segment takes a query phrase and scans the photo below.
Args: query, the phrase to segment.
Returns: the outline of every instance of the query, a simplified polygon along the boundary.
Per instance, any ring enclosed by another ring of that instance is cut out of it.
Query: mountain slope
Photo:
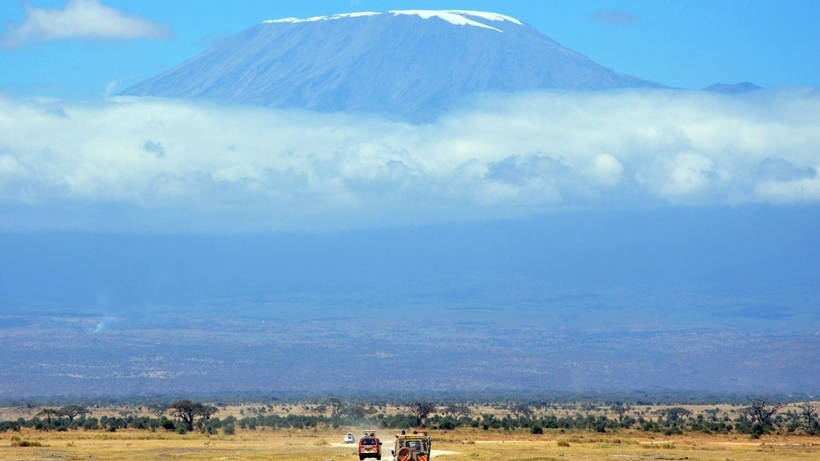
[[[426,118],[448,108],[468,94],[489,91],[512,91],[542,88],[580,89],[598,89],[660,86],[654,83],[614,72],[575,52],[564,47],[514,18],[487,12],[406,10],[383,13],[364,12],[304,19],[288,18],[266,21],[226,39],[199,55],[170,70],[127,89],[123,94],[183,98],[199,98],[222,102],[303,108],[325,111],[360,111],[386,113],[413,118]]]
[[[708,91],[727,94],[741,94],[762,89],[762,87],[750,82],[741,82],[736,84],[716,83],[702,89]]]

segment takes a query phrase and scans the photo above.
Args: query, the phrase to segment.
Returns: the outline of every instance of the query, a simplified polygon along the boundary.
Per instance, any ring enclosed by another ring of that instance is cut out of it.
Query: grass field
[[[523,431],[489,431],[461,429],[453,431],[432,431],[434,449],[449,453],[433,457],[442,460],[503,460],[516,461],[579,460],[712,460],[719,461],[764,460],[779,461],[820,459],[820,437],[796,436],[765,436],[757,441],[738,435],[683,435],[667,437],[627,431],[603,434],[582,431],[561,433],[548,431],[542,435],[532,435]],[[80,432],[43,432],[28,430],[0,434],[0,460],[288,460],[292,461],[323,460],[357,460],[353,446],[339,446],[343,435],[350,429],[335,430],[277,430],[238,431],[234,436],[209,436],[197,433],[179,435],[174,433],[128,430],[111,433],[98,431]],[[389,459],[393,431],[383,430],[379,434],[384,440],[385,459]],[[21,440],[43,446],[18,446]]]

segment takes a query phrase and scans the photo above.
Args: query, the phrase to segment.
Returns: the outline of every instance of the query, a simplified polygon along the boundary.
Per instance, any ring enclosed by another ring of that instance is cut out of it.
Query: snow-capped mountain
[[[615,72],[559,44],[515,18],[497,13],[457,10],[400,10],[384,12],[359,12],[307,18],[288,18],[268,20],[228,38],[174,68],[127,89],[123,94],[205,99],[221,102],[302,108],[326,111],[358,111],[383,113],[416,119],[431,118],[470,94],[491,91],[503,92],[543,88],[588,89],[661,86],[655,83]]]

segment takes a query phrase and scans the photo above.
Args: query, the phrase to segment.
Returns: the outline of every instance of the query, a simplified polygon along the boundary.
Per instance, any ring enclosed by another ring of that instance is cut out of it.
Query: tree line
[[[126,428],[155,430],[162,429],[182,434],[195,429],[213,434],[217,433],[220,429],[227,434],[234,434],[236,418],[231,415],[222,420],[213,417],[218,411],[217,407],[189,400],[181,400],[168,405],[151,405],[146,408],[154,417],[136,415],[126,410],[119,416],[103,416],[99,418],[89,416],[92,412],[84,406],[70,405],[57,408],[42,408],[32,419],[19,418],[13,421],[0,421],[0,431],[19,431],[23,426],[44,431],[90,430],[106,430],[112,432]],[[166,413],[170,414],[171,418],[166,417]]]
[[[403,412],[387,414],[374,407],[345,402],[337,398],[331,398],[309,410],[316,414],[268,414],[265,407],[256,408],[250,416],[243,410],[240,419],[230,415],[220,420],[217,407],[189,400],[181,400],[168,405],[152,405],[146,408],[153,416],[125,414],[95,418],[86,407],[70,405],[59,408],[44,408],[31,419],[20,418],[14,421],[0,421],[0,431],[19,431],[23,426],[45,431],[90,430],[116,431],[125,428],[174,431],[180,433],[197,430],[204,433],[234,435],[237,426],[248,431],[263,427],[275,429],[288,428],[339,427],[363,425],[385,428],[400,428],[425,427],[444,430],[468,427],[484,430],[528,430],[533,434],[541,434],[546,429],[575,429],[605,432],[632,429],[669,435],[689,432],[747,434],[755,438],[770,433],[791,433],[820,434],[820,423],[817,406],[806,402],[783,413],[784,404],[760,399],[754,400],[734,418],[715,409],[696,415],[684,407],[665,407],[646,414],[634,414],[628,405],[614,404],[606,416],[595,410],[577,411],[573,415],[537,414],[529,404],[510,405],[507,415],[476,414],[466,405],[453,403],[439,407],[429,402],[417,401]]]

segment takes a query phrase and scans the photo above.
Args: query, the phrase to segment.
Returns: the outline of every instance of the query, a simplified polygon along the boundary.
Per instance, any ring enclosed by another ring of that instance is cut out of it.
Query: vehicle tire
[[[361,454],[359,456],[360,461],[363,460],[364,460],[365,456]]]
[[[410,461],[414,458],[412,450],[406,447],[404,447],[399,450],[395,458],[399,461]]]

